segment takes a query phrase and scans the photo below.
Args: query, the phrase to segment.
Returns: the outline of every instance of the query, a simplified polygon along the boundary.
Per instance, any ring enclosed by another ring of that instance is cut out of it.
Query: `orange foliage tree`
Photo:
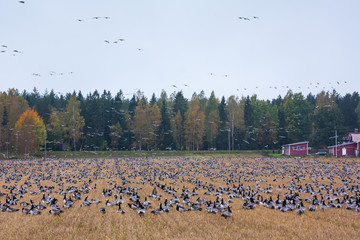
[[[40,149],[44,142],[44,125],[43,121],[35,110],[31,109],[27,109],[26,111],[21,114],[19,118],[15,124],[15,132],[18,133],[13,135],[13,145],[16,149],[16,152],[22,154],[27,155],[31,155]]]

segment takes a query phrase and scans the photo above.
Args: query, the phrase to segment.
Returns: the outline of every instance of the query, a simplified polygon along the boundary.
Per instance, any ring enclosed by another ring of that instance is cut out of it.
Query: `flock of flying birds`
[[[360,213],[360,174],[359,163],[355,161],[340,162],[338,161],[323,163],[315,159],[273,159],[265,158],[247,159],[237,158],[229,160],[221,158],[202,159],[190,158],[161,159],[129,158],[125,159],[82,159],[39,161],[35,160],[1,161],[0,180],[3,184],[0,192],[1,212],[17,212],[21,210],[22,214],[39,215],[44,211],[57,216],[78,207],[85,211],[97,211],[103,214],[108,212],[124,214],[129,211],[135,211],[141,216],[150,213],[156,215],[176,211],[180,213],[192,211],[201,211],[227,218],[232,217],[234,211],[239,215],[242,210],[252,210],[261,206],[266,211],[296,212],[299,216],[308,212],[342,209]]]
[[[325,90],[329,87],[334,90],[336,85],[345,84],[348,82],[346,81],[341,82],[338,81],[334,82],[329,82],[329,86],[324,86],[326,85],[320,86],[319,82],[315,83],[311,83],[305,86],[297,86],[296,88],[300,90],[304,89],[305,91],[306,89],[310,90],[314,88],[318,88],[324,90]],[[99,21],[103,20],[106,21],[112,19],[108,16],[95,16],[87,19],[83,18],[77,18],[76,21],[80,23],[90,21]],[[0,49],[0,53],[10,53],[13,57],[23,53],[22,51],[15,49],[8,50],[8,45],[3,44]],[[115,39],[105,39],[103,43],[110,44],[118,44],[124,42],[126,38],[117,38]],[[255,21],[261,18],[257,16],[247,17],[243,16],[239,16],[238,19],[242,21],[248,21],[255,20]],[[291,87],[285,85],[279,86],[271,86],[271,85],[267,87],[275,90],[282,89],[288,89]],[[57,73],[55,71],[51,70],[52,71],[47,71],[49,76],[57,76],[55,75],[62,76],[67,74],[64,72]],[[214,77],[217,76],[222,76],[226,78],[230,78],[230,74],[226,74],[218,75],[214,73],[210,73],[210,76]],[[236,88],[236,92],[245,92],[250,89],[246,87],[240,88]],[[42,73],[34,72],[31,76],[37,77],[41,77],[47,75]],[[258,91],[259,88],[262,88],[266,86],[256,86],[255,89],[251,89],[254,91]],[[136,51],[142,51],[143,49],[138,47]],[[25,1],[18,1],[22,4],[25,4]],[[74,73],[72,70],[68,75],[70,75]],[[183,86],[188,87],[188,84],[183,84]],[[171,86],[175,88],[179,87],[175,85]]]

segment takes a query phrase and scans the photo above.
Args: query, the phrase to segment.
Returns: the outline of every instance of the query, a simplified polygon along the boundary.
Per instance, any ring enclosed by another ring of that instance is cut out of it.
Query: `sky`
[[[121,89],[127,99],[140,89],[149,99],[154,92],[158,98],[164,89],[169,96],[172,92],[182,90],[187,99],[203,90],[207,97],[214,90],[216,97],[235,95],[239,97],[256,94],[261,99],[272,99],[286,94],[290,88],[295,92],[318,94],[321,90],[332,91],[334,87],[340,95],[360,90],[360,27],[360,1],[356,0],[199,0],[127,0],[25,0],[25,4],[15,0],[0,0],[0,91],[7,91],[10,87],[31,92],[35,86],[43,94],[45,90],[63,93],[81,90],[84,95],[90,92],[108,90],[114,95]]]

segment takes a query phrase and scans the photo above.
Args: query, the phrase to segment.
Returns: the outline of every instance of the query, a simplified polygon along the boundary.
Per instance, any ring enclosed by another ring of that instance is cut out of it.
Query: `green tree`
[[[119,122],[114,125],[110,126],[110,135],[111,141],[110,146],[112,150],[118,150],[119,148],[119,139],[121,138],[122,132],[122,128]]]
[[[219,149],[223,150],[228,148],[228,134],[226,131],[227,127],[228,129],[228,125],[227,110],[226,112],[227,106],[226,101],[224,95],[221,99],[218,109],[219,109],[219,119],[220,117],[219,126],[219,133],[216,139],[216,145]]]
[[[208,148],[216,148],[215,140],[219,132],[219,123],[220,119],[219,114],[219,103],[215,96],[215,94],[213,90],[211,94],[211,95],[207,102],[205,110],[205,116],[206,134],[206,138],[208,143]]]
[[[312,146],[319,148],[324,148],[330,145],[333,145],[333,139],[331,139],[335,134],[336,129],[341,137],[344,133],[345,135],[345,130],[343,126],[344,119],[342,114],[336,102],[336,97],[335,92],[331,93],[323,91],[317,95],[316,104],[317,108],[315,110],[314,117],[314,121],[313,125],[314,133],[312,137]]]
[[[313,115],[312,108],[311,104],[307,101],[301,93],[293,93],[290,89],[284,99],[285,128],[285,130],[288,134],[287,143],[303,141],[309,140],[312,132],[312,119]]]
[[[167,93],[163,90],[160,97],[159,104],[161,116],[161,123],[159,127],[160,143],[160,149],[163,150],[171,148],[174,148],[173,137],[172,131],[171,129],[170,114],[168,110]]]

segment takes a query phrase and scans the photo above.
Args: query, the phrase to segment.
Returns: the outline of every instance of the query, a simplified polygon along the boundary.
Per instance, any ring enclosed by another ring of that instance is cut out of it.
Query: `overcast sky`
[[[289,89],[306,95],[310,92],[316,94],[322,90],[331,91],[333,86],[341,95],[359,90],[360,74],[360,1],[356,0],[221,0],[164,0],[160,1],[142,0],[25,0],[24,4],[16,0],[0,0],[0,90],[5,91],[9,88],[31,91],[35,87],[42,93],[46,89],[64,93],[81,90],[84,95],[96,90],[109,90],[114,94],[121,89],[127,98],[139,89],[149,98],[154,92],[158,98],[163,88],[168,94],[182,89],[186,97],[190,98],[193,92],[204,90],[207,97],[213,89],[217,97],[235,95],[239,96],[257,94],[260,99],[275,99],[279,94],[284,96]]]

